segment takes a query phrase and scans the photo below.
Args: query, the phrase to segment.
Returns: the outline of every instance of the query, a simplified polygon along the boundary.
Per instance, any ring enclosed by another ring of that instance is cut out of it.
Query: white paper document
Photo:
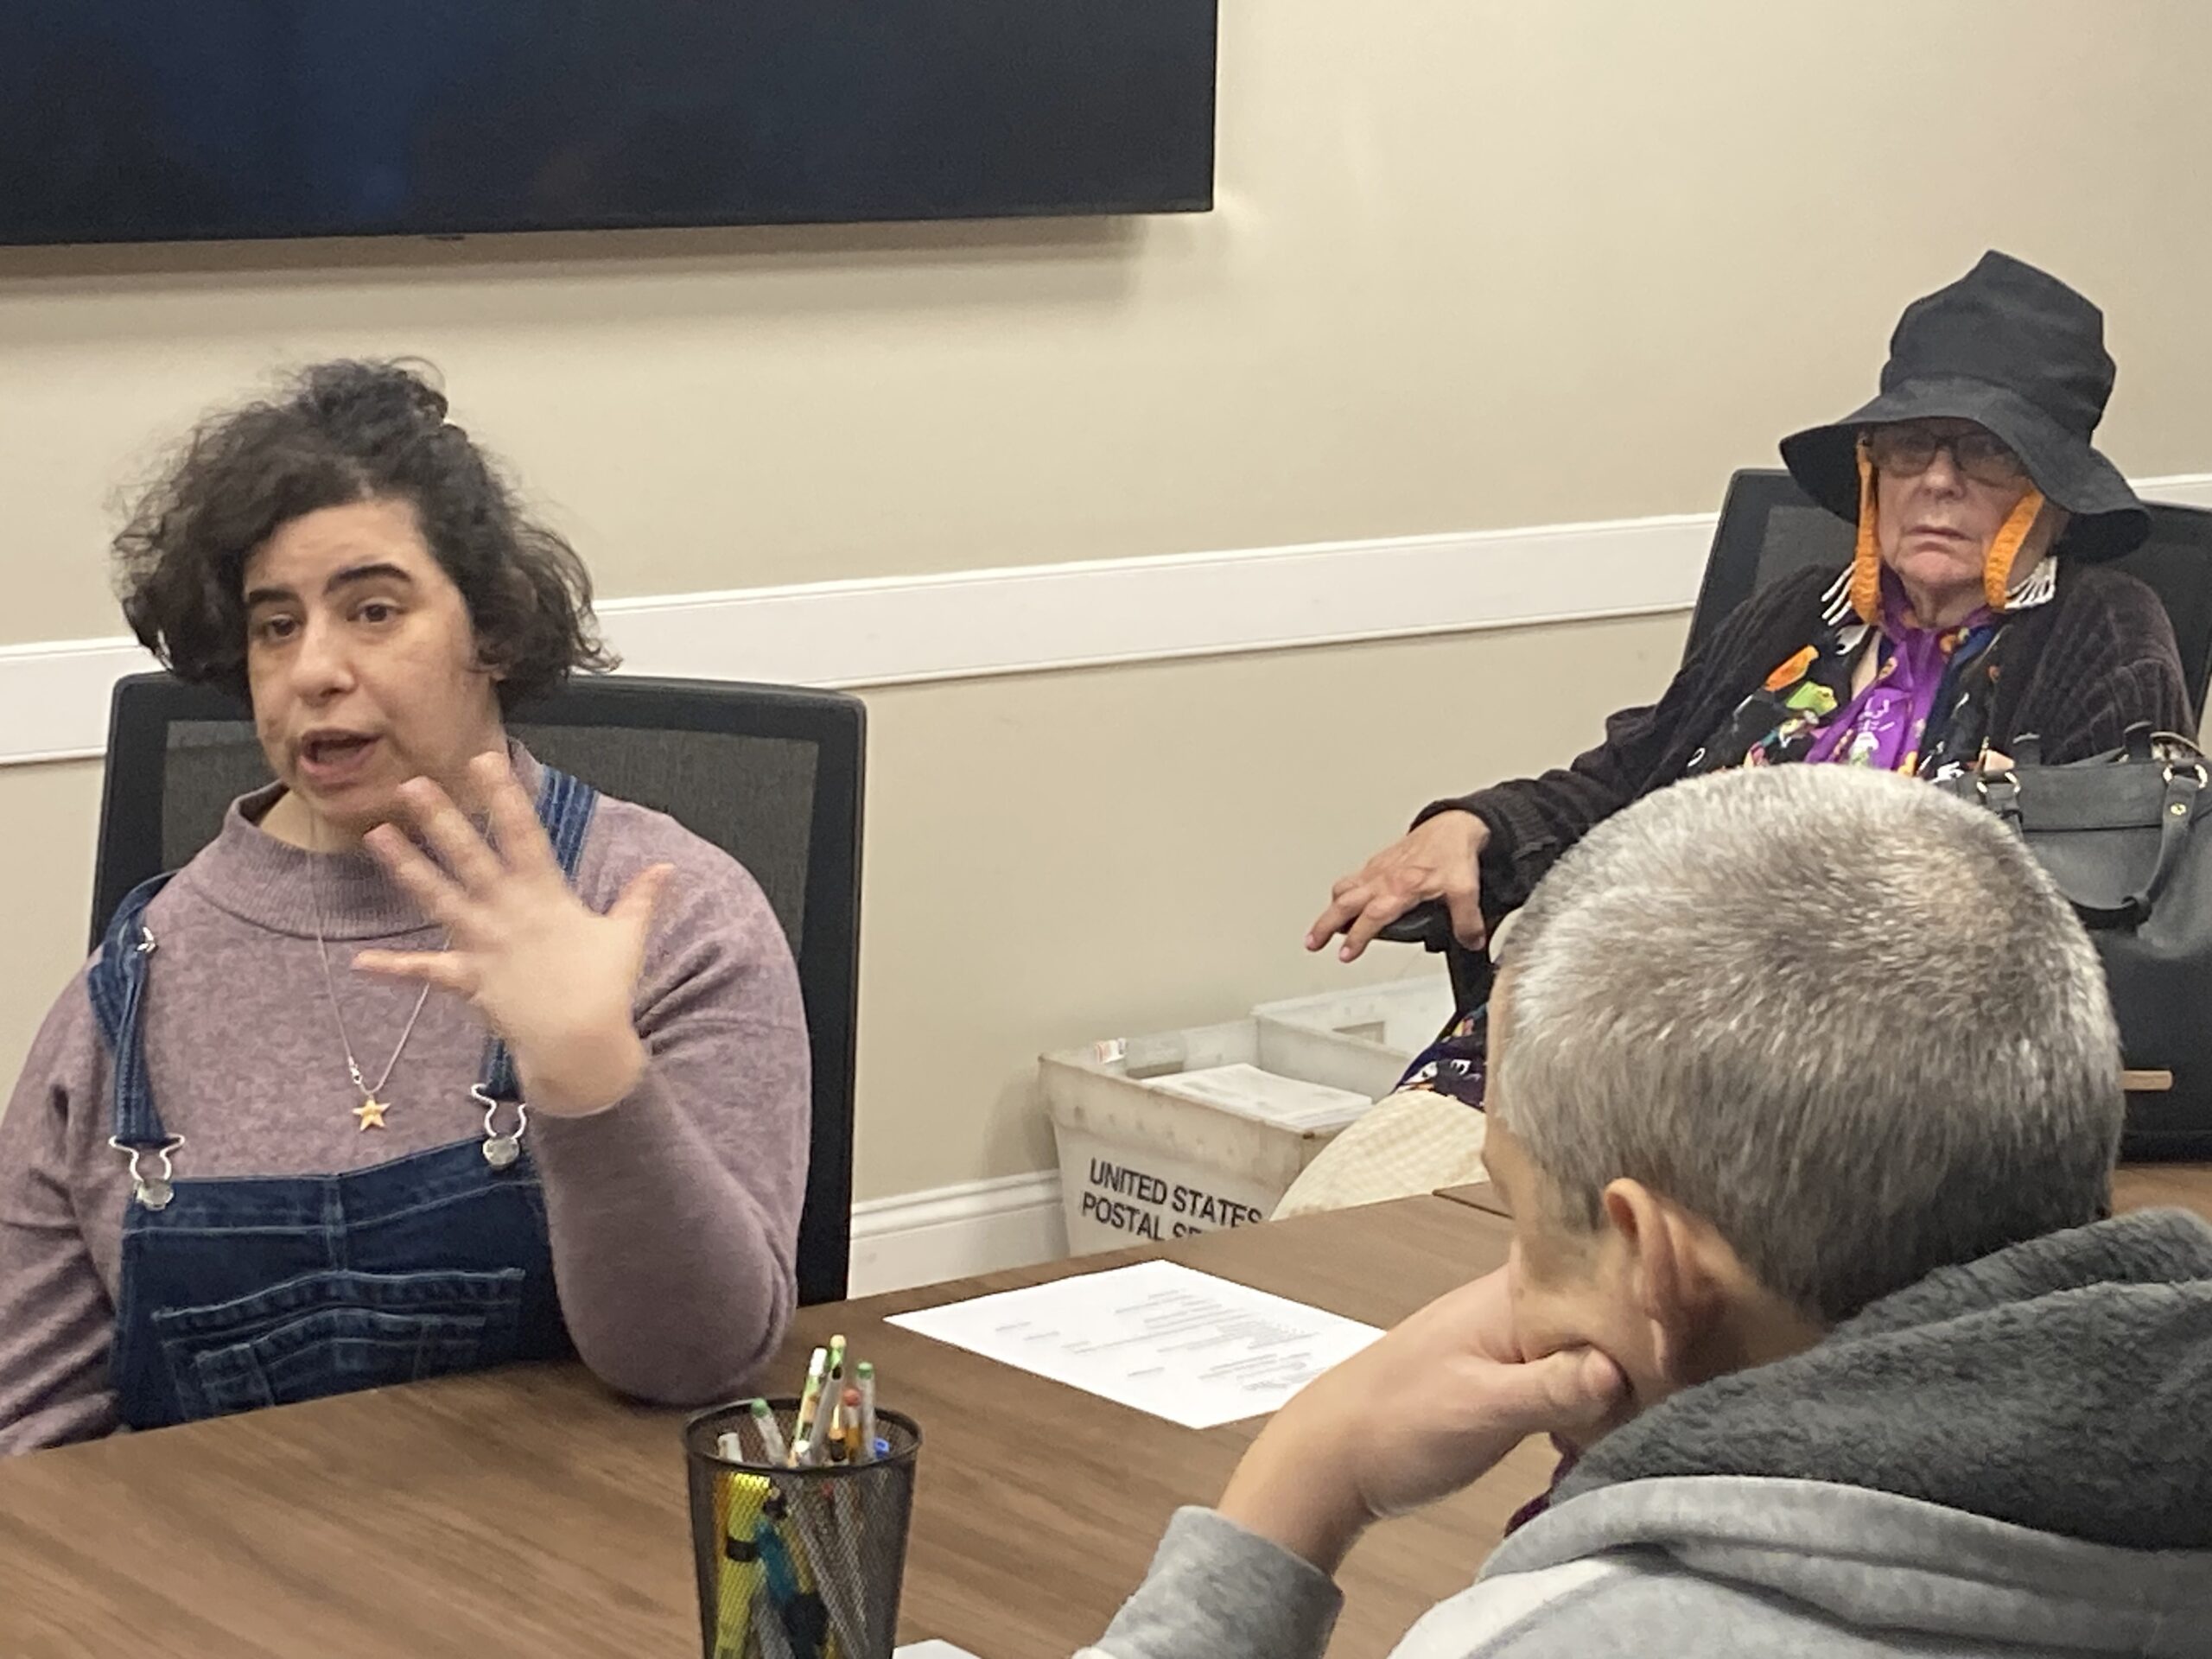
[[[1314,1376],[1366,1346],[1382,1333],[1370,1326],[1170,1262],[1154,1261],[893,1317],[888,1323],[1188,1427],[1202,1429],[1274,1412]]]
[[[951,1643],[940,1640],[930,1639],[894,1648],[893,1659],[976,1659],[975,1656]]]

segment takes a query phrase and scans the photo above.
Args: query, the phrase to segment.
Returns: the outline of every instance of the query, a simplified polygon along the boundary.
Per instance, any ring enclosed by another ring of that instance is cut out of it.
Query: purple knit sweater
[[[582,1357],[613,1388],[658,1402],[693,1403],[732,1395],[775,1349],[791,1312],[810,1112],[809,1053],[796,972],[780,925],[754,880],[732,859],[658,812],[602,798],[577,871],[580,895],[603,911],[637,873],[658,861],[677,867],[661,897],[635,1001],[650,1067],[632,1096],[589,1118],[531,1117],[526,1139],[542,1175],[560,1303]],[[309,855],[257,828],[276,788],[234,804],[219,836],[156,899],[147,920],[159,944],[148,988],[146,1052],[154,1096],[169,1134],[185,1135],[178,1177],[340,1173],[480,1134],[481,1114],[467,1092],[480,1074],[486,1034],[463,1004],[434,992],[382,1097],[391,1104],[385,1131],[361,1131],[315,942]],[[99,1436],[118,1423],[108,1371],[127,1183],[124,1158],[110,1147],[110,1067],[79,974],[44,1021],[0,1127],[0,1454]],[[352,973],[351,955],[367,945],[435,950],[440,936],[365,855],[321,857],[320,897],[338,992],[365,1075],[378,1077],[419,989]],[[518,776],[534,793],[539,768],[517,749]]]

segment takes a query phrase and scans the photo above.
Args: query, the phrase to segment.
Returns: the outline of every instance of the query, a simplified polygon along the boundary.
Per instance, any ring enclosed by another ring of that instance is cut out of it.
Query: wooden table
[[[2116,1210],[2122,1211],[2147,1208],[2169,1207],[2186,1209],[2212,1221],[2212,1164],[2169,1164],[2125,1165],[2115,1172],[2113,1192]]]
[[[2123,1166],[2114,1173],[2113,1189],[2115,1209],[2122,1212],[2145,1208],[2174,1207],[2190,1210],[2212,1221],[2212,1164],[2154,1163]],[[1510,1212],[1491,1182],[1484,1181],[1440,1190],[1437,1196],[1500,1217],[1510,1217]]]
[[[10,1659],[146,1655],[168,1659],[365,1659],[370,1657],[669,1659],[696,1653],[698,1627],[676,1414],[616,1402],[576,1366],[516,1369],[324,1401],[0,1461],[0,1654]],[[1259,1423],[1194,1433],[880,1324],[886,1315],[1157,1254],[1381,1325],[1503,1262],[1510,1229],[1493,1215],[1434,1197],[1189,1239],[1172,1247],[1033,1268],[803,1313],[769,1386],[794,1384],[808,1348],[838,1330],[882,1370],[885,1402],[915,1414],[925,1432],[899,1639],[942,1637],[989,1659],[1053,1659],[1096,1637],[1142,1573],[1173,1509],[1215,1498]],[[1347,1659],[1383,1655],[1427,1606],[1468,1583],[1515,1507],[1544,1484],[1550,1459],[1533,1442],[1452,1503],[1377,1531],[1345,1567],[1348,1605],[1332,1652]]]

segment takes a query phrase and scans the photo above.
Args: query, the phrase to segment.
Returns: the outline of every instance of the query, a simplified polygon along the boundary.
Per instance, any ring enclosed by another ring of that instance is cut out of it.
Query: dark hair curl
[[[427,546],[465,600],[480,664],[500,675],[498,693],[503,711],[558,686],[573,670],[601,671],[615,665],[597,634],[588,570],[563,537],[524,516],[493,462],[448,415],[448,400],[418,366],[397,362],[330,361],[305,369],[276,397],[212,416],[193,432],[164,476],[143,493],[113,544],[116,583],[124,614],[140,640],[180,677],[248,697],[244,571],[249,556],[286,523],[325,508],[385,499],[410,503]]]

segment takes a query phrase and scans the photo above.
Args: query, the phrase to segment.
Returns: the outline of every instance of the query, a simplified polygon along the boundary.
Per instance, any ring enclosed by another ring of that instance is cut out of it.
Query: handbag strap
[[[2199,800],[2211,776],[2202,761],[2167,764],[2164,772],[2165,791],[2160,810],[2161,830],[2157,861],[2143,889],[2110,907],[2075,903],[2075,910],[2086,926],[2098,929],[2137,927],[2150,918],[2158,899],[2181,862]]]

